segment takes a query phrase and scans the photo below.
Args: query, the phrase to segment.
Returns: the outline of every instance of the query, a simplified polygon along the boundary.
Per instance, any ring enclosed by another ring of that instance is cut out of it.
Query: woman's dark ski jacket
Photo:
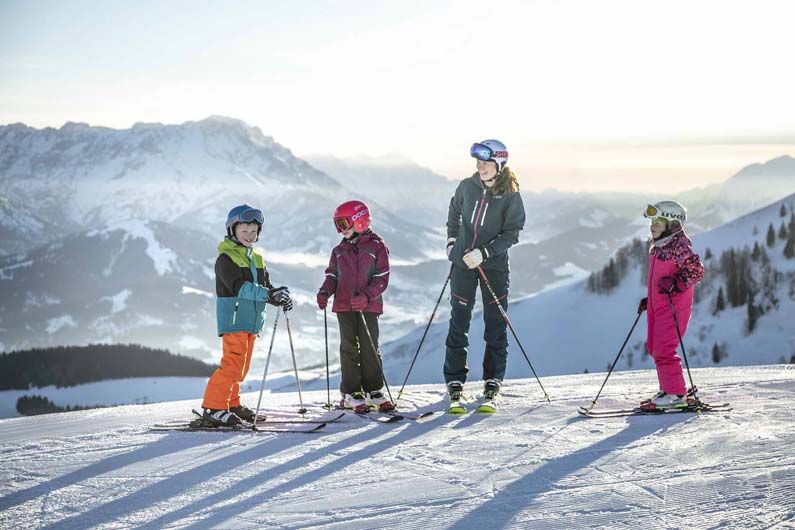
[[[449,256],[450,261],[461,268],[467,268],[463,260],[463,255],[476,248],[482,251],[484,259],[482,268],[493,270],[507,270],[509,266],[507,250],[518,241],[519,232],[524,228],[525,214],[522,198],[519,192],[506,192],[502,194],[493,194],[482,182],[477,174],[460,182],[450,202],[448,214],[447,229],[448,238],[454,238],[455,242]]]

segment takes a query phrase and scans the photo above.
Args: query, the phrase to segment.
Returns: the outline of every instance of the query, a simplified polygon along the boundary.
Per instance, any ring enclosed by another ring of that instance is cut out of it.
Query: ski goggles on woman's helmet
[[[494,157],[494,152],[489,146],[479,143],[474,143],[470,149],[470,156],[479,160],[484,161],[492,160]]]
[[[261,211],[257,209],[248,209],[238,214],[238,222],[249,223],[256,222],[261,225],[265,224],[263,215]]]
[[[342,232],[347,230],[353,227],[353,222],[350,218],[346,217],[344,218],[338,218],[334,219],[334,223],[336,228],[338,232]]]

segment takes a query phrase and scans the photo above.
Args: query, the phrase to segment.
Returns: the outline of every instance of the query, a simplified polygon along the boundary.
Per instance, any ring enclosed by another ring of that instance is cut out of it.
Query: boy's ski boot
[[[497,379],[487,379],[484,384],[484,389],[482,397],[483,401],[478,408],[478,412],[488,413],[492,413],[496,412],[496,402],[495,402],[501,386],[501,381]]]
[[[249,423],[254,423],[255,413],[256,412],[242,404],[234,407],[230,407],[229,412],[231,412],[238,416],[242,420]],[[262,414],[257,415],[257,422],[262,422],[266,421],[266,415]]]
[[[212,428],[217,427],[234,427],[243,423],[243,421],[234,413],[227,410],[219,409],[209,409],[205,408],[202,415],[201,424],[202,427],[208,427]]]
[[[366,402],[365,397],[362,392],[354,392],[346,395],[345,393],[340,405],[344,409],[351,410],[357,414],[364,414],[369,412],[369,407]]]
[[[688,402],[685,395],[669,394],[663,391],[659,391],[654,397],[641,403],[640,409],[646,411],[653,411],[688,407]]]
[[[451,381],[447,383],[447,389],[450,400],[450,405],[448,411],[449,413],[458,415],[467,413],[466,407],[461,403],[463,391],[463,383],[459,381]]]
[[[387,412],[395,410],[395,404],[387,399],[384,395],[379,389],[375,391],[369,392],[367,401],[369,402],[370,407],[374,408],[381,412]]]

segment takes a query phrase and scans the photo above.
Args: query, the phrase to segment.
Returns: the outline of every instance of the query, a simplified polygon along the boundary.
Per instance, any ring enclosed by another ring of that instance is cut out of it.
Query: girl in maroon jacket
[[[389,278],[388,248],[382,239],[370,229],[370,214],[366,203],[354,200],[343,203],[335,210],[333,218],[336,229],[344,238],[333,250],[328,267],[325,272],[326,278],[317,295],[317,304],[320,309],[325,309],[330,296],[334,295],[332,311],[337,314],[340,332],[340,346],[342,407],[352,409],[359,413],[367,412],[370,404],[383,411],[394,409],[394,404],[385,398],[381,390],[384,383],[380,354],[373,346],[377,348],[379,332],[378,323],[379,316],[383,311],[382,293],[386,290]]]

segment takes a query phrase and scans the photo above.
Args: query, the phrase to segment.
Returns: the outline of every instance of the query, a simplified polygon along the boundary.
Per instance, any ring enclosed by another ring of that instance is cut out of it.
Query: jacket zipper
[[[649,294],[647,298],[647,306],[653,306],[652,299],[652,283],[654,276],[653,272],[657,259],[653,253],[651,256],[652,258],[648,280]]]
[[[236,322],[236,318],[238,310],[238,306],[239,302],[237,301],[236,301],[233,313],[232,324],[234,326]]]
[[[472,243],[469,248],[474,250],[477,237],[477,225],[480,219],[480,215],[481,211],[480,210],[486,202],[486,197],[487,191],[484,187],[482,194],[481,202],[480,203],[480,207],[475,217],[474,226],[474,231]]]

